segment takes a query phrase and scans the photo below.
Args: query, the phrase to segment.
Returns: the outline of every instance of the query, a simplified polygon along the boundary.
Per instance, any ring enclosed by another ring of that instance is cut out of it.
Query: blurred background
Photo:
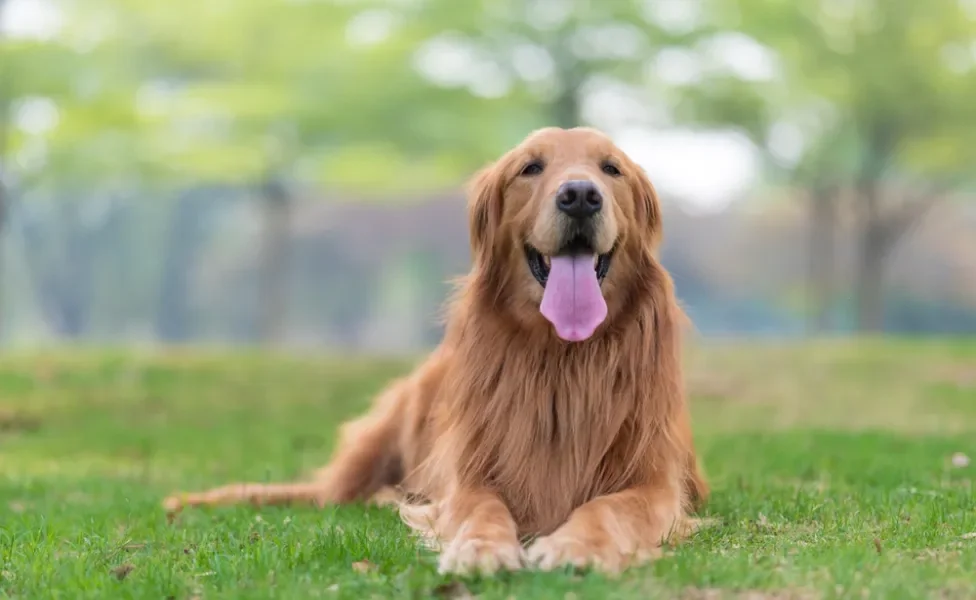
[[[8,347],[77,342],[118,345],[168,343],[311,346],[383,353],[416,352],[437,343],[447,280],[466,271],[469,259],[462,183],[536,127],[590,125],[601,128],[648,171],[666,203],[664,262],[675,277],[679,294],[703,336],[780,337],[869,334],[974,334],[976,326],[976,0],[106,0],[0,0],[0,345]]]

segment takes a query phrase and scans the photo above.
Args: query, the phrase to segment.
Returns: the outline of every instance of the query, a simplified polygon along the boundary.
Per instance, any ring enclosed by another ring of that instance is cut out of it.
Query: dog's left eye
[[[620,176],[621,172],[617,166],[610,162],[604,162],[601,167],[602,171],[606,174],[615,177]]]
[[[537,175],[542,173],[544,169],[544,164],[540,161],[532,161],[524,166],[519,175],[526,176],[530,176]]]

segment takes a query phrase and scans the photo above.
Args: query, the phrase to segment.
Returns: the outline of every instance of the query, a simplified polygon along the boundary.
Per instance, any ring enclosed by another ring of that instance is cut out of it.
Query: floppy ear
[[[489,257],[495,241],[494,236],[502,218],[503,188],[503,183],[498,163],[483,168],[470,180],[468,187],[468,202],[470,237],[472,256],[475,260],[484,261]]]
[[[646,172],[638,166],[635,171],[634,197],[637,205],[637,217],[640,224],[647,229],[654,244],[659,243],[662,237],[663,228],[660,203],[657,193]]]

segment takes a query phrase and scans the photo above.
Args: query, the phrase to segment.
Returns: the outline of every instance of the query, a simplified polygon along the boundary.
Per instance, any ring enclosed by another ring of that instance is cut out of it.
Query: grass
[[[971,485],[976,466],[953,466],[952,455],[976,456],[976,342],[866,341],[797,345],[729,344],[691,350],[689,376],[698,441],[715,493],[705,513],[720,522],[652,565],[612,582],[594,574],[524,572],[492,579],[456,579],[437,575],[433,556],[418,548],[394,515],[379,508],[346,507],[320,510],[288,508],[196,510],[168,523],[158,502],[169,492],[240,480],[291,479],[327,460],[337,422],[362,410],[387,379],[410,368],[406,362],[184,353],[77,353],[7,357],[0,361],[0,596],[27,598],[457,598],[468,594],[486,598],[761,598],[872,597],[883,598],[972,597],[976,588],[976,506]]]

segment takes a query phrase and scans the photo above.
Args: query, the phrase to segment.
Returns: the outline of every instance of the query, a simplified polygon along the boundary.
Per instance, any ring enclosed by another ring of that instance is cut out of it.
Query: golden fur
[[[319,504],[366,501],[395,487],[408,493],[411,501],[400,508],[405,521],[440,546],[440,570],[459,573],[518,568],[528,563],[545,569],[571,564],[615,572],[654,556],[663,541],[687,534],[694,526],[687,514],[709,494],[696,460],[683,386],[680,341],[684,320],[669,276],[655,255],[663,231],[658,197],[643,171],[599,132],[583,128],[568,130],[551,128],[538,131],[472,179],[469,207],[473,265],[451,302],[444,341],[421,366],[381,394],[368,414],[343,426],[334,459],[309,482],[290,484],[236,484],[201,493],[175,495],[165,502],[173,512],[185,506],[245,502],[260,504],[302,501]],[[593,181],[604,195],[604,209],[592,241],[601,254],[615,248],[612,265],[601,286],[608,317],[586,341],[562,341],[539,311],[542,289],[526,265],[525,242],[547,255],[558,251],[560,221],[552,200],[560,184],[569,179]],[[520,176],[526,162],[542,160],[546,169],[536,177]],[[611,160],[620,173],[607,174],[600,167]]]

